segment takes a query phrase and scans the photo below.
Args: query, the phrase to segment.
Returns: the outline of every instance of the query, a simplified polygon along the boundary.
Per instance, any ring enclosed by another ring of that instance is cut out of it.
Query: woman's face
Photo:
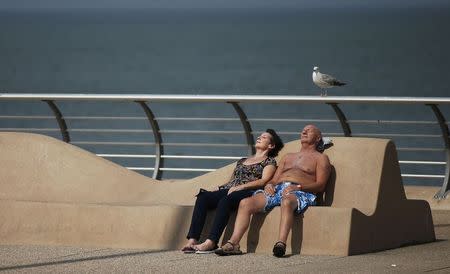
[[[268,149],[272,149],[273,147],[272,141],[272,137],[269,133],[265,132],[264,131],[256,140],[255,147],[258,148],[265,150]]]

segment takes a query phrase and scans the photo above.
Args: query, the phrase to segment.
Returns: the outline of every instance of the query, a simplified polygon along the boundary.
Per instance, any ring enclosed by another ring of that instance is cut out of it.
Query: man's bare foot
[[[201,251],[208,251],[213,250],[217,248],[217,245],[211,240],[207,239],[206,241],[201,244],[196,245],[195,244],[194,249]]]

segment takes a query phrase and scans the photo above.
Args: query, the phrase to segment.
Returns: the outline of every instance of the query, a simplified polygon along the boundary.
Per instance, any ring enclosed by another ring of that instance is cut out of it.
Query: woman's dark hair
[[[283,142],[277,133],[272,129],[266,129],[265,133],[266,132],[269,133],[271,136],[272,143],[274,146],[274,148],[273,149],[269,151],[268,156],[271,157],[275,157],[277,156],[279,152],[284,146]]]

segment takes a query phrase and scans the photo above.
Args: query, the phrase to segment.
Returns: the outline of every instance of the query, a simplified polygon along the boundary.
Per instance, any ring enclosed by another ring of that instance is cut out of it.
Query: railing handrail
[[[0,93],[0,100],[4,99],[25,100],[73,100],[88,101],[97,100],[120,101],[166,101],[175,102],[180,101],[203,102],[238,102],[242,103],[249,102],[260,102],[297,103],[301,102],[308,103],[372,103],[405,104],[450,104],[450,97],[398,97],[376,96],[299,96],[261,95],[192,95],[160,94],[68,94],[30,93]]]
[[[252,129],[252,123],[264,121],[281,122],[289,122],[308,121],[305,119],[248,117],[239,104],[248,103],[257,103],[324,104],[332,107],[337,119],[309,119],[314,122],[339,123],[343,132],[334,136],[357,136],[442,138],[444,148],[426,147],[398,147],[397,151],[445,152],[445,175],[435,174],[402,174],[403,177],[438,178],[444,178],[442,187],[434,197],[441,199],[446,197],[450,192],[450,135],[449,124],[439,105],[450,105],[450,97],[399,97],[377,96],[322,96],[252,95],[151,94],[116,94],[30,93],[0,93],[0,101],[38,101],[45,102],[51,109],[57,122],[63,140],[77,145],[155,146],[155,167],[132,167],[136,170],[153,170],[153,178],[159,178],[161,171],[209,171],[210,169],[167,167],[163,164],[163,160],[168,158],[164,152],[164,147],[184,146],[193,147],[247,147],[250,155],[253,151],[254,136],[258,131]],[[340,108],[340,104],[365,104],[418,105],[425,106],[433,111],[436,121],[398,120],[369,120],[347,119],[344,111]],[[88,101],[128,102],[140,105],[145,113],[145,117],[125,117],[117,116],[111,117],[105,116],[97,117],[64,115],[55,103],[59,101],[73,101],[77,102]],[[158,117],[154,115],[148,103],[158,103],[158,102],[181,103],[221,103],[232,105],[238,117]],[[374,133],[353,133],[351,127],[366,123],[373,124],[398,124],[439,125],[441,134],[434,134],[402,133],[390,132],[382,134]],[[224,143],[210,143],[168,142],[162,139],[161,134],[229,134],[237,135],[243,132],[246,138],[246,144]],[[123,120],[147,120],[152,129],[90,128],[70,128],[66,122],[74,119]],[[244,131],[228,130],[169,129],[160,128],[159,123],[164,120],[224,122],[222,121],[240,121]],[[122,133],[126,132],[141,133],[153,132],[153,140],[129,142],[119,141],[71,141],[71,135],[79,132],[110,133]],[[24,131],[55,132],[58,128],[39,128],[29,127],[17,128],[8,126],[0,129],[11,129],[15,131]],[[34,117],[26,115],[0,115],[0,119],[48,119],[52,116],[38,115]],[[417,164],[430,165],[441,161],[421,161],[429,159],[414,159],[414,161],[399,161],[404,164]],[[185,159],[198,159],[202,158],[194,155],[188,155]],[[118,157],[118,154],[102,153],[111,156]],[[299,134],[292,132],[280,132],[284,134]]]

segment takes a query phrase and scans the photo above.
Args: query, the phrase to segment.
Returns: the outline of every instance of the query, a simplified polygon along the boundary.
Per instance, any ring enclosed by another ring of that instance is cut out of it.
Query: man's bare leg
[[[238,244],[242,238],[244,234],[248,228],[250,223],[250,219],[251,215],[255,213],[260,212],[264,209],[266,203],[266,199],[264,193],[260,193],[251,197],[244,199],[240,202],[239,207],[236,218],[232,236],[229,241],[234,244]]]
[[[293,215],[294,210],[297,206],[297,200],[295,195],[289,194],[283,196],[281,203],[281,214],[278,241],[274,244],[273,252],[274,256],[278,257],[282,257],[285,255],[287,238],[291,229],[293,224],[294,214]]]
[[[292,194],[287,194],[289,195],[284,196],[281,203],[281,214],[279,232],[279,236],[278,240],[286,244],[288,236],[293,224],[294,216],[294,210],[297,208],[298,204],[296,196]]]

